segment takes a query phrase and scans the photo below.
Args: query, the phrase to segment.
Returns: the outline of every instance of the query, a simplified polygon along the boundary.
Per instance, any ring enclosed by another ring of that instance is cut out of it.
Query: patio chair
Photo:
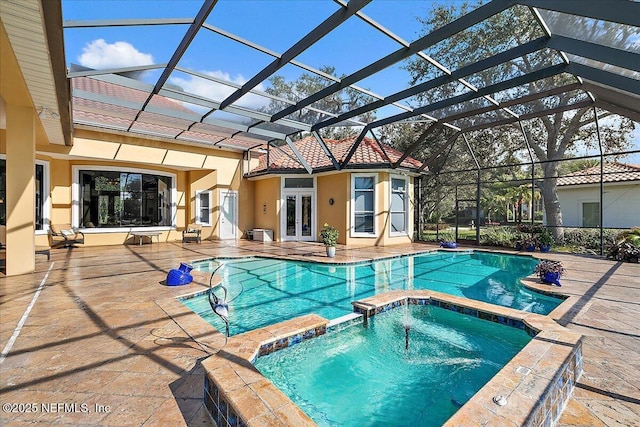
[[[201,241],[201,225],[192,223],[187,226],[182,232],[182,243],[193,241],[200,243]]]
[[[78,230],[74,228],[68,223],[65,224],[51,224],[49,237],[50,239],[50,247],[66,247],[64,248],[72,247],[76,244],[84,244],[84,234]]]

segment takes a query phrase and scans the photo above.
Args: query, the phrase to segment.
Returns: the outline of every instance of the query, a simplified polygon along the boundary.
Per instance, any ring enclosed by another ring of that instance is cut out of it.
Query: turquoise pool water
[[[232,259],[194,263],[194,269],[202,271],[213,271],[221,261],[225,264],[218,273],[223,277],[223,284],[228,290],[230,334],[234,335],[309,313],[315,313],[329,319],[334,319],[352,312],[351,302],[393,289],[429,289],[509,307],[547,314],[560,304],[562,300],[530,291],[520,285],[519,279],[532,273],[537,261],[532,258],[479,252],[464,253],[458,252],[435,252],[351,265],[331,265],[309,262],[299,262],[260,258]],[[206,295],[183,300],[184,304],[204,318],[220,330],[225,330],[222,321],[212,312]]]
[[[440,426],[468,400],[518,352],[530,341],[530,337],[522,330],[464,315],[433,306],[409,306],[409,349],[405,350],[405,306],[374,316],[366,328],[360,324],[310,340],[256,359],[255,366],[320,426]]]

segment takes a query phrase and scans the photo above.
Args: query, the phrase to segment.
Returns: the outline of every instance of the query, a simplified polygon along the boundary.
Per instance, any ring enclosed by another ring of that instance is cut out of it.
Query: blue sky
[[[208,24],[241,37],[279,54],[283,52],[341,7],[330,0],[219,0],[207,20]],[[167,62],[186,30],[186,25],[161,26],[65,29],[65,45],[67,61],[97,69],[113,68]],[[351,18],[295,59],[317,69],[326,66],[334,66],[336,75],[347,75],[402,47],[361,20]],[[200,31],[179,63],[183,67],[241,85],[272,61],[273,57],[227,39],[210,31]],[[63,0],[63,20],[97,20],[160,18],[191,18],[197,14],[202,2],[189,0],[176,1],[128,0]],[[365,14],[410,43],[420,36],[421,25],[415,17],[426,15],[435,2],[422,0],[374,0],[361,11]],[[400,63],[362,81],[358,85],[382,97],[409,87],[409,76]],[[220,101],[233,92],[232,88],[206,81],[181,72],[173,72],[169,82],[178,85],[188,92],[207,96]],[[248,94],[239,103],[252,109],[268,105],[268,98]],[[293,82],[306,71],[292,65],[287,65],[276,73]],[[402,112],[398,107],[390,106],[376,112],[378,118]],[[145,80],[153,84],[159,76],[159,71],[146,73]],[[263,91],[269,86],[268,81],[255,88]]]
[[[340,7],[331,1],[294,1],[220,0],[206,21],[212,25],[254,42],[280,54]],[[109,61],[117,65],[126,62],[166,62],[182,37],[185,26],[173,27],[130,27],[65,30],[66,54],[69,61],[84,62],[89,66],[90,51],[102,57],[101,66],[105,67]],[[335,65],[337,74],[348,74],[401,47],[384,37],[360,20],[351,19],[297,58],[302,62],[317,68],[326,65]],[[269,56],[235,44],[219,36],[203,33],[193,41],[199,55],[186,54],[181,63],[186,67],[201,71],[215,72],[228,76],[235,81],[249,78],[272,60]],[[173,2],[164,0],[156,1],[109,1],[63,0],[63,16],[64,20],[193,17],[197,12],[202,2],[187,0]],[[414,17],[418,14],[426,14],[432,4],[428,1],[384,1],[377,0],[364,7],[363,12],[406,40],[411,41],[418,37],[421,26]],[[386,79],[386,91],[407,87],[407,74],[396,72],[393,79]],[[301,72],[294,67],[287,67],[278,74],[293,78]],[[106,49],[119,42],[130,44],[130,49]],[[101,39],[105,41],[100,46],[90,43]]]

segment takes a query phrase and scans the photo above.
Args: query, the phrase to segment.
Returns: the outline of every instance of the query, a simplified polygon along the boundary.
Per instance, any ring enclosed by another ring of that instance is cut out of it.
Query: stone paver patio
[[[164,311],[159,301],[207,288],[209,276],[196,273],[194,282],[188,286],[168,287],[162,284],[169,270],[178,266],[178,262],[218,256],[259,255],[326,261],[323,246],[311,243],[266,244],[244,241],[233,243],[207,241],[200,244],[157,243],[144,245],[92,247],[53,250],[50,262],[43,256],[37,256],[36,273],[14,277],[0,277],[0,346],[3,350],[11,340],[12,347],[0,365],[0,400],[3,405],[0,425],[19,426],[29,423],[68,425],[172,425],[211,425],[203,407],[203,370],[200,363],[225,344],[221,335],[197,336],[188,333]],[[545,257],[562,260],[568,270],[561,291],[572,296],[556,320],[562,325],[583,335],[584,372],[559,423],[564,426],[640,426],[640,265],[618,263],[602,259],[551,253]],[[350,249],[339,248],[335,261],[355,261],[434,249],[433,245],[415,244],[380,248]],[[21,322],[27,309],[30,315]]]

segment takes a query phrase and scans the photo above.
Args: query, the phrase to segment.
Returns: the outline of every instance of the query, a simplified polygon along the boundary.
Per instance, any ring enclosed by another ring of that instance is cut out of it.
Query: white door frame
[[[219,237],[222,241],[222,239],[238,239],[238,192],[234,190],[219,190]],[[231,212],[233,216],[232,221],[232,225],[233,235],[224,235],[225,228],[223,225],[225,219],[223,206],[225,201],[230,194],[234,198],[235,202],[233,205],[233,212]]]
[[[315,188],[306,188],[302,189],[285,189],[282,191],[281,206],[281,241],[317,241],[317,237],[315,234],[317,218],[316,205],[316,193]],[[311,232],[309,236],[302,236],[300,219],[302,214],[302,206],[301,201],[303,195],[311,196]],[[287,236],[287,229],[286,204],[287,196],[292,196],[292,195],[296,197],[296,236]]]

